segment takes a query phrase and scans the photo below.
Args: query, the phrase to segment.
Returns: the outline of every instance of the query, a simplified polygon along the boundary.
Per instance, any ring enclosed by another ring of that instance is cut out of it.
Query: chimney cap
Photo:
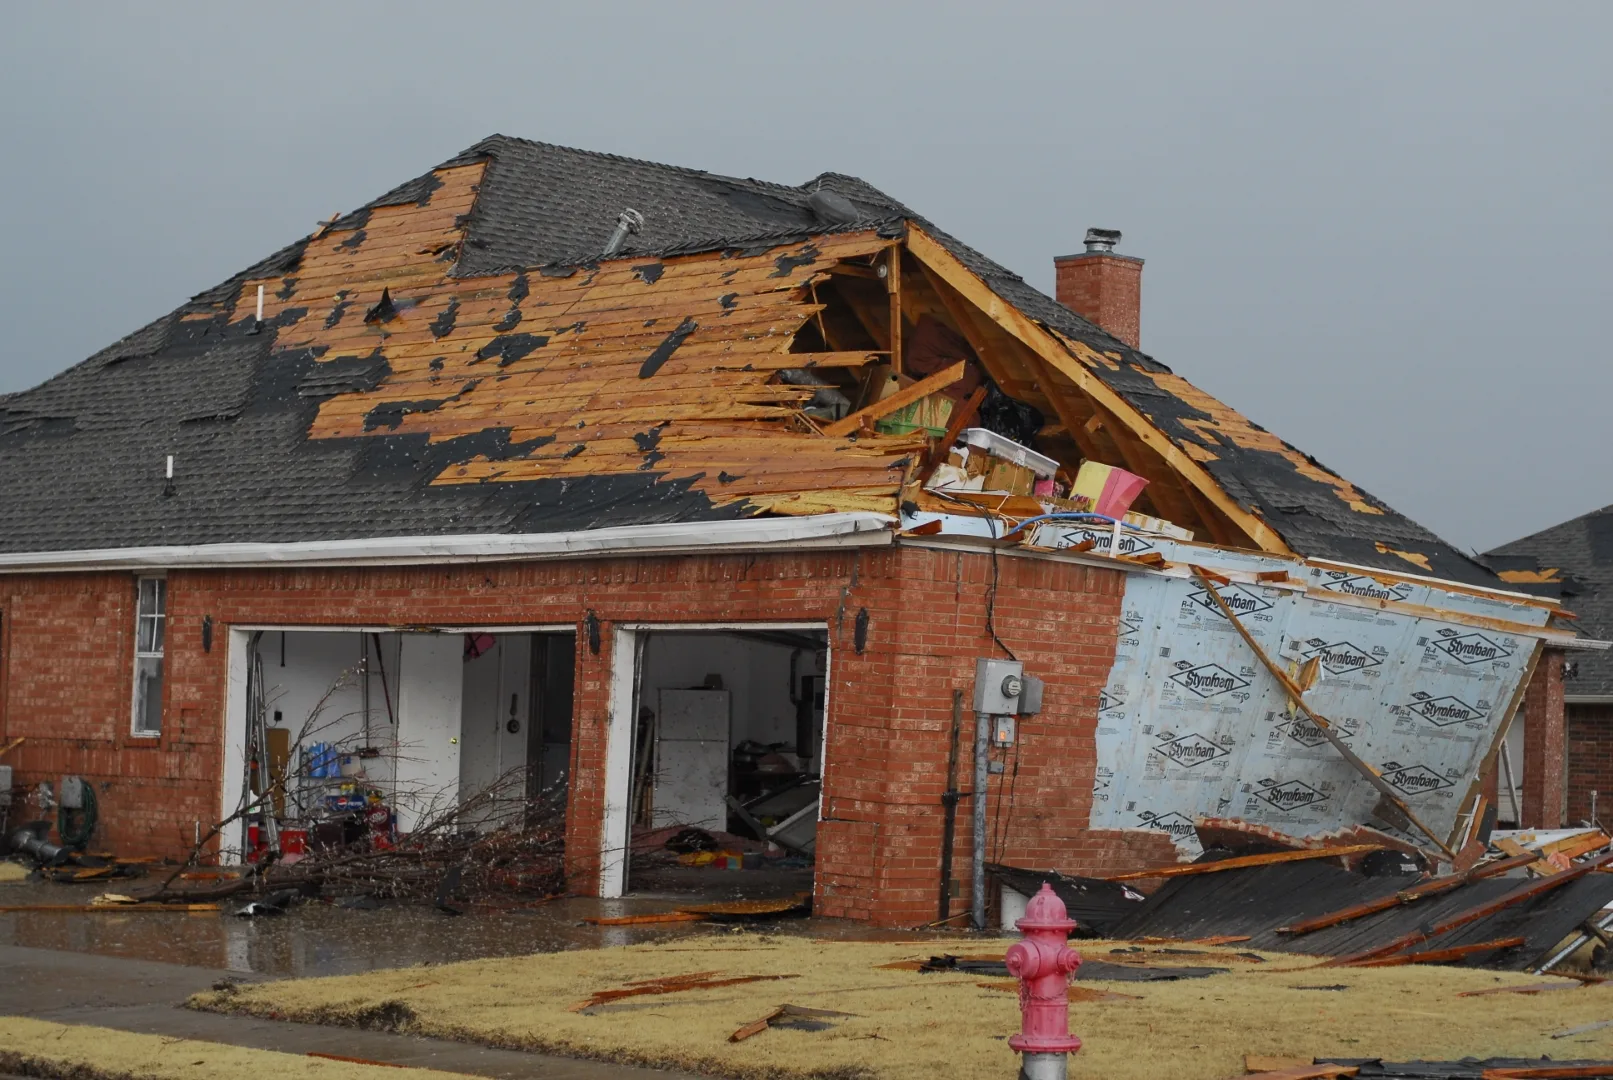
[[[1088,252],[1112,252],[1115,246],[1120,242],[1122,235],[1121,230],[1091,227],[1087,229],[1084,242]]]

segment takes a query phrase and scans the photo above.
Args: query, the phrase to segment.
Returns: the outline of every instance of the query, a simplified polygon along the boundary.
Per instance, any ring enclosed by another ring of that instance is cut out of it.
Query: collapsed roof
[[[344,539],[386,535],[524,532],[844,510],[897,511],[932,449],[925,432],[881,432],[856,407],[877,399],[873,381],[895,377],[911,394],[983,384],[1032,424],[1024,438],[1068,466],[1086,458],[1123,466],[1150,479],[1141,507],[1216,542],[1495,585],[1486,568],[1145,355],[1121,343],[867,183],[831,172],[793,187],[494,136],[352,213],[335,220],[36,388],[0,398],[0,501],[8,507],[0,552],[35,552],[156,545]],[[620,219],[621,245],[608,260],[599,255]]]

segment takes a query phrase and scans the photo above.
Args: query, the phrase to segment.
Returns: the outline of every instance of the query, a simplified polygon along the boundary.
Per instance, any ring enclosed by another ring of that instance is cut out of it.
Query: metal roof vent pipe
[[[644,223],[643,214],[628,207],[618,217],[616,228],[602,252],[602,257],[608,258],[616,254],[621,248],[629,235],[635,235],[640,232]]]
[[[1089,228],[1084,237],[1085,252],[1055,258],[1056,288],[1055,295],[1059,302],[1133,349],[1139,347],[1142,259],[1117,253],[1115,249],[1123,236],[1118,229]]]
[[[1122,238],[1122,234],[1120,230],[1098,228],[1094,227],[1087,230],[1084,241],[1086,251],[1090,253],[1099,252],[1112,252]]]

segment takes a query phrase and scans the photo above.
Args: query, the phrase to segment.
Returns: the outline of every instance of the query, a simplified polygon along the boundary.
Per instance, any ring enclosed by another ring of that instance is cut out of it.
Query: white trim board
[[[237,543],[0,554],[0,573],[177,568],[261,568],[285,566],[381,566],[579,558],[606,555],[696,554],[706,552],[857,547],[891,544],[894,521],[889,516],[867,512],[708,522],[683,522],[546,533],[404,536],[288,543]]]

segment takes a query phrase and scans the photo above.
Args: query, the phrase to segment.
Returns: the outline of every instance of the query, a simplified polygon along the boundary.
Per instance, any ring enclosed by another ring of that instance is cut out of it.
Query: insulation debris
[[[1017,994],[979,984],[1014,987],[1013,980],[961,970],[924,972],[888,967],[900,961],[918,961],[958,945],[931,941],[822,941],[789,935],[719,935],[689,941],[494,959],[320,979],[284,980],[199,996],[196,1008],[357,1026],[384,1003],[409,1018],[409,1033],[725,1076],[769,1076],[784,1080],[856,1075],[871,1080],[930,1080],[1012,1074],[1018,1063],[1002,1039],[1020,1028]],[[1464,1057],[1613,1057],[1613,1030],[1603,1029],[1555,1042],[1549,1034],[1607,1018],[1605,986],[1562,993],[1456,998],[1459,992],[1543,981],[1507,972],[1424,966],[1294,972],[1311,961],[1266,953],[1267,963],[1237,962],[1206,978],[1127,982],[1081,979],[1072,998],[1070,1027],[1086,1044],[1071,1062],[1071,1074],[1118,1080],[1220,1080],[1242,1073],[1245,1054],[1356,1064],[1362,1057],[1391,1062]],[[646,996],[579,1014],[566,1008],[597,990],[706,971],[711,979],[770,973],[799,975],[795,979]],[[826,1032],[774,1026],[735,1043],[731,1036],[784,1004],[843,1013]],[[1082,942],[1086,967],[1131,956],[1122,942]],[[1145,952],[1149,965],[1213,965],[1178,953]],[[967,953],[1001,957],[1006,940],[976,942]],[[519,1001],[488,991],[489,986],[520,987]],[[1302,988],[1320,983],[1345,987],[1328,993]]]

